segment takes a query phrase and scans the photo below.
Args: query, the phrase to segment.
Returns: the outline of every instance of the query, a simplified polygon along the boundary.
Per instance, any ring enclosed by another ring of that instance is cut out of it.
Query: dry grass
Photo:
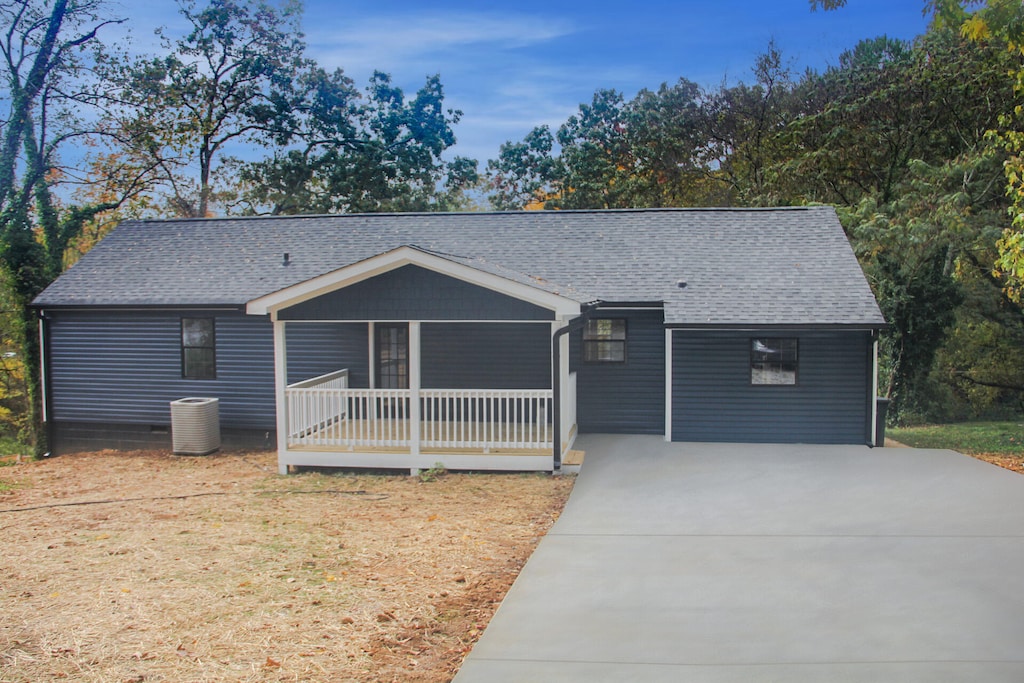
[[[572,486],[572,476],[448,474],[428,483],[406,476],[304,474],[280,478],[272,454],[229,454],[190,459],[157,453],[102,453],[69,456],[2,468],[0,578],[0,681],[442,681],[450,680],[536,544],[557,517]],[[132,501],[53,507],[64,503],[127,499]]]

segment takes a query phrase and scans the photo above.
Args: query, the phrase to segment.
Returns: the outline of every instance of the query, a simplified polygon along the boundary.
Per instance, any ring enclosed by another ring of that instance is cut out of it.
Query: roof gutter
[[[552,409],[553,435],[553,470],[558,471],[561,467],[561,399],[562,389],[560,381],[560,372],[561,358],[560,345],[561,337],[571,332],[582,328],[594,310],[598,307],[598,302],[581,305],[581,314],[570,321],[552,335],[552,397],[553,405]]]
[[[159,311],[163,312],[180,310],[185,311],[201,310],[208,311],[228,311],[246,313],[246,304],[190,304],[186,303],[180,304],[53,304],[32,302],[28,305],[29,309],[39,310],[62,311]]]
[[[802,324],[798,323],[776,324],[736,323],[709,323],[705,324],[683,323],[666,323],[665,327],[671,329],[702,331],[725,331],[736,332],[749,331],[753,332],[776,331],[782,332],[792,331],[885,331],[891,326],[886,322],[878,323],[812,323]]]

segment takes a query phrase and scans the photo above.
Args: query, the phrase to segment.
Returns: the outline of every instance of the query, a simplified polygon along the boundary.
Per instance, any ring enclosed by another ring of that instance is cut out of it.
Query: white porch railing
[[[310,388],[329,389],[348,388],[349,369],[343,369],[288,385],[287,389],[301,389]]]
[[[347,450],[362,448],[410,449],[414,446],[410,421],[413,392],[409,390],[347,388],[347,370],[289,385],[286,389],[289,447],[334,447]],[[420,420],[419,447],[437,449],[546,449],[552,446],[553,432],[550,422],[552,394],[551,390],[467,390],[425,389],[418,392]]]
[[[549,416],[552,394],[551,390],[466,390],[426,389],[420,391],[422,424],[421,433],[421,446],[429,448],[478,448],[537,449],[550,448],[553,436]]]
[[[310,446],[335,446],[349,449],[360,446],[400,448],[410,446],[409,413],[409,394],[408,390],[331,388],[305,387],[286,389],[289,424],[289,445]]]
[[[344,408],[334,392],[348,387],[349,370],[343,369],[291,384],[287,387],[289,424],[289,438],[308,436],[323,431],[337,420],[344,412]]]

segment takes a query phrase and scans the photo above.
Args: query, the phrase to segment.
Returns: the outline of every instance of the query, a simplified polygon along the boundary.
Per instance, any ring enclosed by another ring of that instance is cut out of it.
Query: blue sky
[[[839,54],[863,39],[882,34],[909,40],[925,31],[927,20],[922,15],[923,0],[849,0],[849,6],[835,12],[811,11],[808,0],[720,0],[634,1],[580,0],[572,2],[521,0],[514,3],[396,0],[351,3],[344,0],[306,0],[303,25],[310,55],[326,68],[341,67],[362,88],[375,68],[387,72],[411,95],[430,74],[440,73],[449,105],[464,112],[453,153],[477,158],[482,164],[497,155],[501,142],[520,139],[536,125],[558,126],[599,88],[615,88],[630,98],[640,90],[685,77],[706,87],[752,80],[750,67],[772,39],[797,73],[808,67],[821,70],[837,63]],[[125,1],[136,51],[155,52],[154,26],[180,24],[174,0],[151,0],[145,4]]]

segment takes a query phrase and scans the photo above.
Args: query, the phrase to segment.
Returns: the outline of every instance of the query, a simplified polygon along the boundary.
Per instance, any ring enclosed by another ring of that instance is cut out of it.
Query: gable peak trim
[[[577,315],[581,305],[575,300],[481,270],[416,246],[404,245],[247,302],[245,311],[251,315],[275,315],[281,310],[409,265],[413,265],[551,310],[558,316]]]

